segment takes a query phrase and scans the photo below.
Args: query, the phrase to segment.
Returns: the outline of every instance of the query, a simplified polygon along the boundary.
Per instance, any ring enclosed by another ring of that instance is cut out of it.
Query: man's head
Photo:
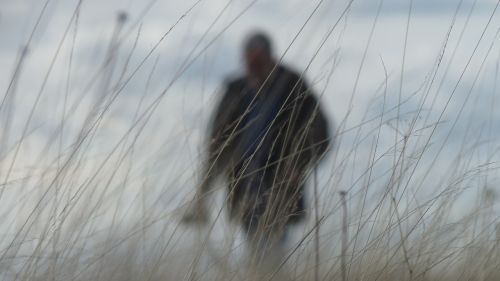
[[[267,77],[274,66],[274,60],[272,54],[272,47],[271,42],[269,38],[265,33],[261,32],[256,32],[248,36],[244,44],[244,59],[247,72],[249,76],[258,80],[262,81]]]

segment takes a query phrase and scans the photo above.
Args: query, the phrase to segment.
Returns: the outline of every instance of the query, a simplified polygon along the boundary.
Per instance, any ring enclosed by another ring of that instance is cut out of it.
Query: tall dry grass
[[[373,90],[374,101],[358,115],[356,105],[370,50],[384,2],[380,1],[356,69],[346,114],[337,120],[333,138],[335,144],[317,172],[317,180],[310,179],[308,192],[309,216],[306,222],[293,228],[282,261],[269,269],[247,267],[248,246],[240,229],[225,219],[225,183],[218,182],[211,197],[210,223],[203,227],[183,225],[179,219],[194,191],[195,181],[202,176],[184,163],[197,163],[201,153],[186,149],[193,140],[200,147],[201,139],[188,123],[175,128],[172,123],[188,120],[205,125],[199,119],[212,103],[205,100],[197,113],[181,111],[188,116],[164,118],[175,113],[160,113],[165,100],[180,108],[185,101],[174,97],[182,80],[197,61],[207,60],[207,50],[216,47],[228,31],[257,1],[249,1],[218,29],[219,21],[232,6],[230,0],[189,49],[167,81],[153,84],[161,68],[161,45],[200,8],[204,1],[195,1],[166,28],[160,38],[143,53],[136,55],[141,44],[142,22],[152,4],[136,20],[120,13],[111,32],[105,33],[106,49],[96,51],[90,70],[76,64],[81,20],[89,11],[84,9],[85,1],[75,2],[54,48],[46,51],[42,70],[32,82],[26,73],[35,62],[30,53],[35,47],[33,41],[53,5],[45,0],[16,59],[6,84],[2,84],[0,158],[0,211],[2,219],[0,235],[0,275],[2,280],[477,280],[500,280],[500,224],[498,220],[496,176],[498,143],[495,138],[495,103],[497,67],[493,86],[482,86],[492,93],[491,108],[483,109],[486,121],[479,126],[474,118],[464,119],[468,107],[477,104],[481,95],[477,89],[485,77],[488,63],[497,51],[497,32],[495,28],[498,4],[492,6],[476,40],[468,42],[463,36],[474,8],[459,0],[430,71],[417,90],[410,87],[411,72],[407,69],[408,38],[411,34],[414,1],[409,1],[405,24],[405,42],[393,51],[401,53],[400,68],[388,70],[384,58],[379,59],[384,79],[376,82],[381,86]],[[345,1],[312,53],[303,76],[334,37],[340,47],[354,1]],[[328,1],[318,1],[279,57],[283,60]],[[327,100],[330,80],[342,57],[334,50],[323,88],[314,86],[320,99]],[[455,60],[465,60],[460,73],[452,79],[452,87],[446,87],[450,67]],[[470,46],[466,57],[461,57],[460,45]],[[457,17],[465,11],[466,22],[460,27]],[[129,86],[141,94],[127,95]],[[170,132],[159,132],[163,126],[174,129]],[[472,77],[471,83],[464,83],[465,76]],[[380,105],[373,115],[373,104]],[[29,87],[31,95],[22,94]]]

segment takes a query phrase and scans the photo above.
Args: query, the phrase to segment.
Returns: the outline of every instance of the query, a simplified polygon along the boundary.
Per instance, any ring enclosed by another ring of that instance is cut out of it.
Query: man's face
[[[248,75],[260,79],[268,75],[268,73],[266,73],[270,58],[266,51],[261,48],[254,48],[252,49],[246,50],[244,55],[245,63],[246,68]]]

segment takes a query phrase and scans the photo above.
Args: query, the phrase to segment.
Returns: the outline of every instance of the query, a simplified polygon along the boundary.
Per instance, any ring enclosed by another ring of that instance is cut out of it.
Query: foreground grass
[[[401,63],[389,70],[383,58],[376,57],[378,69],[365,77],[372,40],[376,40],[378,11],[358,57],[363,59],[351,76],[355,77],[346,115],[336,121],[335,143],[318,174],[318,179],[309,181],[307,221],[293,228],[283,264],[267,270],[246,267],[246,246],[238,227],[226,222],[223,183],[219,183],[213,198],[211,224],[201,227],[181,225],[179,219],[196,185],[200,143],[206,118],[215,98],[199,99],[187,90],[195,79],[187,74],[190,66],[198,62],[206,69],[210,48],[214,48],[234,21],[215,31],[204,23],[207,32],[191,47],[167,82],[161,72],[160,44],[170,43],[168,35],[182,26],[199,4],[195,2],[183,12],[155,44],[143,47],[140,25],[128,22],[125,13],[120,15],[97,49],[91,63],[78,65],[77,58],[89,50],[78,51],[81,21],[87,15],[77,2],[55,43],[39,57],[30,58],[31,36],[19,54],[6,86],[0,109],[1,138],[0,143],[0,280],[7,280],[311,280],[500,280],[500,232],[498,216],[497,152],[495,99],[499,60],[492,57],[498,47],[489,20],[472,31],[482,37],[467,41],[461,37],[470,28],[468,17],[462,26],[452,18],[430,71],[422,81],[414,82],[407,65],[407,43],[390,51],[402,54]],[[327,26],[326,41],[330,35],[335,38],[334,47],[343,50],[342,39],[349,26],[349,1],[345,2],[337,22]],[[339,72],[340,51],[328,50],[324,62],[330,63],[326,76]],[[355,96],[373,80],[380,86],[363,92],[370,100],[367,107],[357,106]],[[45,68],[34,76],[40,88],[22,71],[41,59]],[[328,80],[315,88],[328,108]],[[455,78],[448,70],[457,61],[464,62]],[[409,8],[404,36],[408,40],[412,13]],[[494,20],[497,8],[493,6],[484,19]],[[33,27],[33,34],[39,33],[37,21]],[[323,45],[313,46],[313,56]],[[40,18],[48,17],[42,8]]]

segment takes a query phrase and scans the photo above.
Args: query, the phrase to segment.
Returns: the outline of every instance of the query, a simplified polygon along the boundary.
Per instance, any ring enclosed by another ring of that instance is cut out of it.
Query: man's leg
[[[261,275],[272,275],[274,274],[283,275],[282,264],[286,255],[286,244],[287,230],[286,226],[272,226],[261,223],[259,224],[258,218],[254,218],[247,221],[244,225],[245,236],[247,241],[247,260],[249,268],[254,274]]]

